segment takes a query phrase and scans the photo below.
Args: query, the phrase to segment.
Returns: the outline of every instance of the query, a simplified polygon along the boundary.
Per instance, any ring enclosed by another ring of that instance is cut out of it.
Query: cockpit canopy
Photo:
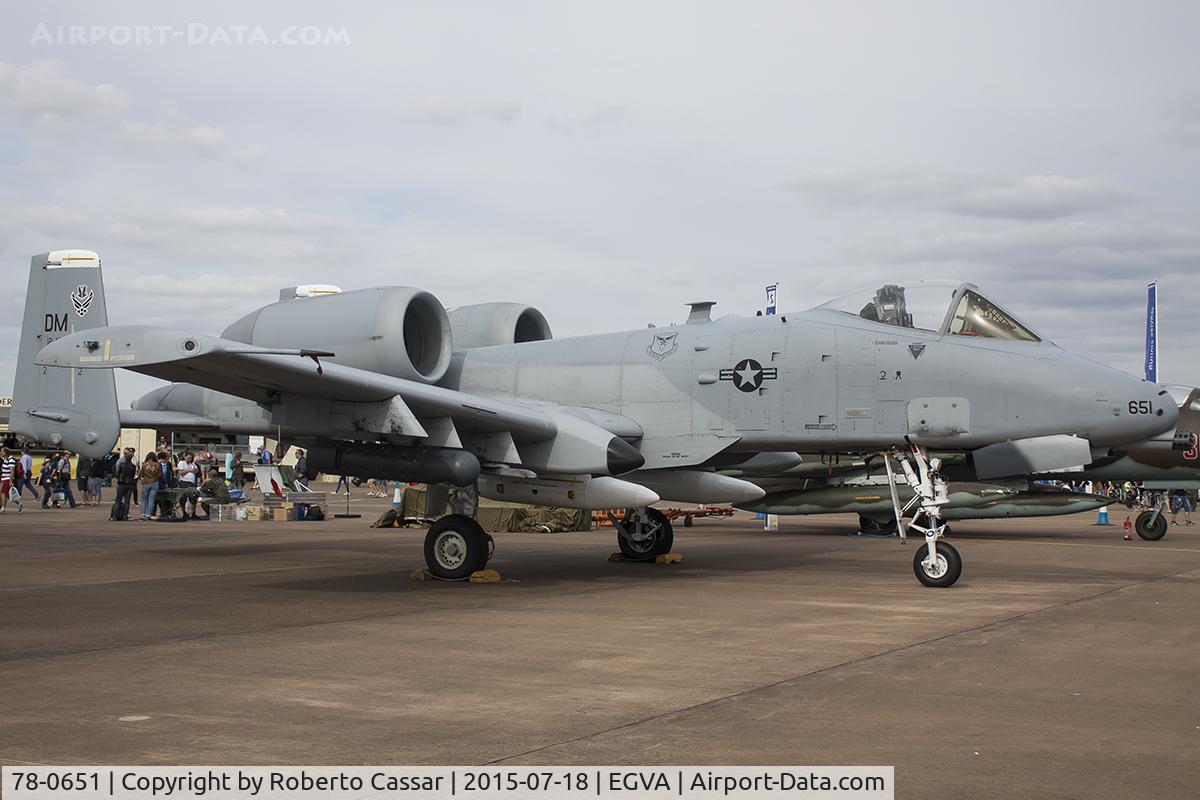
[[[904,285],[886,284],[877,288],[856,291],[818,306],[815,310],[830,310],[853,315],[873,322],[946,334],[1016,341],[1041,342],[1041,338],[1012,315],[982,295],[974,284],[956,284],[933,281],[919,281]]]

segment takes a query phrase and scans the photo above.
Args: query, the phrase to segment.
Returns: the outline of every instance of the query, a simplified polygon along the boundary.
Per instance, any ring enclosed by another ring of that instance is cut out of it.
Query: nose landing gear
[[[887,470],[896,524],[902,542],[906,542],[908,530],[918,531],[924,535],[924,547],[919,548],[914,558],[914,572],[919,582],[928,587],[949,587],[958,581],[962,571],[962,560],[954,546],[941,540],[948,529],[941,517],[941,507],[948,503],[948,483],[940,473],[941,459],[929,459],[918,446],[909,442],[909,453],[907,457],[896,447],[883,459]],[[892,466],[893,458],[899,466],[905,480],[914,492],[914,497],[902,509],[896,488],[897,477]],[[902,515],[914,506],[918,506],[916,512],[906,526]]]

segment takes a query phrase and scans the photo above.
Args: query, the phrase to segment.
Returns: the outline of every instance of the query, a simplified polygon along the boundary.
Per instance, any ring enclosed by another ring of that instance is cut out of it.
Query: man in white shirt
[[[17,459],[10,454],[7,448],[0,448],[0,512],[5,514],[11,493],[16,505],[19,514],[22,509],[19,493],[14,484],[16,468],[18,463]]]
[[[195,455],[190,451],[186,451],[182,460],[176,465],[180,488],[194,490],[189,494],[184,496],[181,506],[181,511],[185,517],[198,518],[197,509],[199,465],[195,463]]]
[[[185,483],[193,487],[197,486],[198,480],[199,467],[195,462],[195,457],[192,452],[186,451],[183,458],[177,465],[177,471],[180,483]]]

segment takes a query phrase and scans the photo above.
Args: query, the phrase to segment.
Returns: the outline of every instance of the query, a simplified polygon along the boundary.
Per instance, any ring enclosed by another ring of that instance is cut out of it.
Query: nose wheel
[[[928,546],[921,546],[915,554],[913,564],[915,574],[919,582],[926,586],[941,588],[953,585],[961,575],[962,561],[956,549],[947,542],[937,541],[935,545],[935,555],[931,559]]]

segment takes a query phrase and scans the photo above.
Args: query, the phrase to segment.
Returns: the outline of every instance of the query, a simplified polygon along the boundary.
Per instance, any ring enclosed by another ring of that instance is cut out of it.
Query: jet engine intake
[[[448,314],[453,333],[455,348],[461,350],[500,345],[549,340],[552,336],[550,326],[542,313],[533,307],[517,303],[503,302],[495,302],[463,306],[452,310]]]
[[[264,306],[234,322],[221,334],[224,338],[264,347],[301,348],[333,352],[332,362],[429,384],[438,383],[448,369],[453,348],[451,326],[446,311],[436,297],[427,291],[406,287],[380,287],[319,296],[294,298]]]

